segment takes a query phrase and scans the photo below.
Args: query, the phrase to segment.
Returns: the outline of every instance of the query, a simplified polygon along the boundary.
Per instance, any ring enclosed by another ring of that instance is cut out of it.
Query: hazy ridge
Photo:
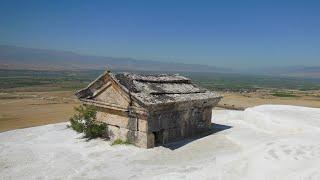
[[[228,68],[221,68],[213,66],[196,64],[191,64],[175,63],[146,60],[141,60],[130,58],[109,57],[86,55],[76,53],[68,51],[64,51],[41,49],[29,48],[4,45],[0,45],[0,69],[12,69],[35,70],[101,70],[107,68],[113,70],[144,71],[177,72],[209,72],[230,73],[253,74],[259,74],[279,76],[308,77],[306,78],[320,78],[320,66],[299,66],[277,67],[264,67],[245,70],[241,70]]]
[[[224,71],[224,69],[217,68],[212,66],[193,64],[174,63],[162,62],[143,60],[139,60],[131,58],[126,58],[108,57],[85,55],[75,53],[67,51],[63,51],[39,49],[28,48],[12,46],[8,46],[0,45],[0,69],[14,69],[37,70],[99,70],[108,68],[111,69],[134,70],[149,71],[176,71],[199,72],[211,72]]]

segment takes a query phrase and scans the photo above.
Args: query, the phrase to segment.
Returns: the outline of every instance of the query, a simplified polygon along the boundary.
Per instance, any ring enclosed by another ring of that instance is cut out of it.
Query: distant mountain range
[[[289,66],[287,67],[277,67],[269,68],[271,67],[266,68],[262,68],[252,69],[249,71],[254,74],[274,75],[278,76],[297,77],[316,78],[320,78],[320,66]]]
[[[217,67],[206,65],[192,64],[174,63],[143,60],[139,60],[131,58],[105,57],[101,56],[84,55],[72,52],[66,51],[39,49],[19,47],[14,46],[0,45],[0,69],[12,69],[35,70],[100,70],[105,69],[129,71],[153,71],[176,72],[205,72],[228,73],[264,74],[266,75],[285,76],[305,77],[320,78],[320,66],[298,66],[266,68],[259,68],[243,71],[232,69],[219,68]]]
[[[213,66],[193,64],[174,63],[140,60],[129,58],[104,57],[100,56],[83,55],[67,51],[63,51],[39,49],[28,48],[12,46],[8,46],[0,45],[0,69],[7,69],[42,70],[91,70],[110,69],[125,70],[148,71],[161,71],[202,72],[222,72],[226,70],[214,67]]]

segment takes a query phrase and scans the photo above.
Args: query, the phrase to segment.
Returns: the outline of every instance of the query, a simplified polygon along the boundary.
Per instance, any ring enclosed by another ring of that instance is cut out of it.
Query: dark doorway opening
[[[162,145],[163,143],[163,134],[164,130],[163,129],[159,130],[161,131],[153,132],[155,140],[155,146]]]

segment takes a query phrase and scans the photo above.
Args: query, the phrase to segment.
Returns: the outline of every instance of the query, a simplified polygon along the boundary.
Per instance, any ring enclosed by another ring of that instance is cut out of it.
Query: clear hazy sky
[[[63,1],[55,0],[41,0],[37,1],[31,0],[0,0],[0,44],[49,49],[66,50],[87,54],[120,57],[129,57],[147,60],[169,61],[212,65],[216,66],[237,68],[270,66],[305,65],[309,66],[320,65],[320,1],[303,0],[269,1],[224,0],[219,1],[163,0],[136,0],[126,1],[116,0],[112,1],[104,0],[95,1],[67,0]]]

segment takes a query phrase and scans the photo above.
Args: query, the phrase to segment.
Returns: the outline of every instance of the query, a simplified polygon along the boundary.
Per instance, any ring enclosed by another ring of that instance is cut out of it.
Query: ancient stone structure
[[[140,147],[149,148],[198,134],[210,130],[212,109],[222,97],[215,93],[199,87],[192,83],[190,79],[179,75],[168,75],[164,74],[158,75],[142,75],[127,73],[114,74],[107,70],[94,81],[88,85],[88,87],[77,92],[76,95],[85,105],[92,105],[97,107],[97,120],[107,124],[107,129],[108,135],[112,140],[119,139],[130,142]]]

